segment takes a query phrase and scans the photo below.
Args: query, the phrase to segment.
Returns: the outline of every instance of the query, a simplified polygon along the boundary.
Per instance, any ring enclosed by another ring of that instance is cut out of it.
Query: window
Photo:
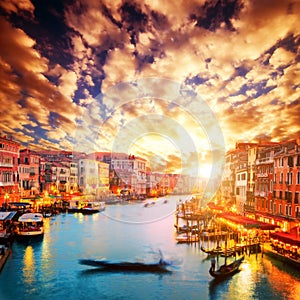
[[[287,179],[286,183],[288,184],[292,184],[292,178],[293,180],[292,175],[293,175],[292,172],[288,172],[290,173],[287,173]]]
[[[297,172],[297,184],[300,184],[300,172]]]
[[[279,204],[279,213],[282,214],[282,206],[283,205]]]
[[[276,203],[274,203],[273,206],[273,213],[276,213]]]
[[[298,207],[295,207],[296,218],[299,218],[300,216],[300,207],[296,206]]]
[[[288,165],[289,167],[293,167],[294,163],[293,161],[293,157],[291,156],[289,156],[288,159]]]
[[[273,181],[270,181],[270,191],[273,191]]]
[[[295,194],[294,203],[297,204],[299,203],[299,192],[295,192]]]

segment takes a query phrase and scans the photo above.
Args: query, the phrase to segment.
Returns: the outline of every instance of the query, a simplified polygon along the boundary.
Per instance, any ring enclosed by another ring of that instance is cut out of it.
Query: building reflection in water
[[[35,269],[34,252],[33,247],[30,245],[26,247],[23,260],[24,261],[24,265],[23,272],[24,282],[29,283],[31,283],[35,281]]]
[[[300,284],[295,284],[295,279],[287,272],[286,271],[287,266],[283,264],[281,270],[281,262],[274,262],[277,264],[273,266],[272,261],[265,261],[266,270],[268,274],[269,279],[272,284],[273,288],[278,291],[278,294],[282,293],[282,291],[286,291],[284,292],[285,296],[285,299],[299,299],[300,295]],[[298,275],[299,277],[299,272]],[[300,276],[299,279],[300,281]]]

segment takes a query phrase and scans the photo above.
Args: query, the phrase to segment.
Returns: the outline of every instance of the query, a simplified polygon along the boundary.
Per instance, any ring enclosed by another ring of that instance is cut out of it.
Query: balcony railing
[[[269,157],[265,158],[257,159],[256,161],[256,165],[263,164],[270,164],[274,162],[274,159]]]
[[[15,184],[13,181],[9,182],[4,182],[0,181],[0,186],[14,186]]]
[[[255,196],[266,197],[267,196],[267,192],[257,191],[255,192]]]
[[[256,173],[257,177],[261,178],[262,177],[268,177],[268,173],[257,173],[257,175]]]
[[[3,167],[13,167],[13,163],[0,162],[0,166]]]

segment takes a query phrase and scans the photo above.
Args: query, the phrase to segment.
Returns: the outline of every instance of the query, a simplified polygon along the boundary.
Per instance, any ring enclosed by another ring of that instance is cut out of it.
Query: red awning
[[[274,230],[280,226],[262,222],[249,218],[236,214],[230,212],[226,212],[218,215],[220,217],[224,218],[233,222],[236,224],[239,224],[244,226],[245,228],[250,229],[255,228],[265,230]]]
[[[300,248],[300,236],[294,233],[274,232],[276,233],[271,233],[270,236],[271,238],[276,239],[285,243],[290,243],[288,244],[299,246]]]
[[[257,213],[256,216],[262,217],[275,220],[276,221],[280,222],[287,221],[287,218],[279,216],[276,216],[265,213]]]

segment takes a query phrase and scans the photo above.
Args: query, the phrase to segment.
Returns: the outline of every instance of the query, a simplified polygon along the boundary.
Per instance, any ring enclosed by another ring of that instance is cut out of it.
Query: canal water
[[[13,243],[12,253],[0,274],[0,300],[85,299],[212,299],[244,299],[300,299],[300,276],[299,272],[260,254],[256,255],[246,256],[240,272],[232,277],[221,282],[215,282],[208,273],[210,263],[205,253],[201,252],[199,245],[176,244],[174,226],[175,219],[174,212],[180,197],[170,196],[171,197],[157,199],[154,205],[144,207],[144,203],[107,206],[105,211],[94,215],[70,214],[66,213],[49,218],[45,220],[45,234],[43,240],[38,242],[21,243],[17,242]],[[150,273],[106,272],[88,266],[80,265],[77,260],[84,258],[105,258],[111,260],[154,262],[159,260],[158,249],[163,252],[165,259],[172,260],[174,265],[170,268],[171,272],[162,274]],[[218,263],[223,263],[223,257]]]

